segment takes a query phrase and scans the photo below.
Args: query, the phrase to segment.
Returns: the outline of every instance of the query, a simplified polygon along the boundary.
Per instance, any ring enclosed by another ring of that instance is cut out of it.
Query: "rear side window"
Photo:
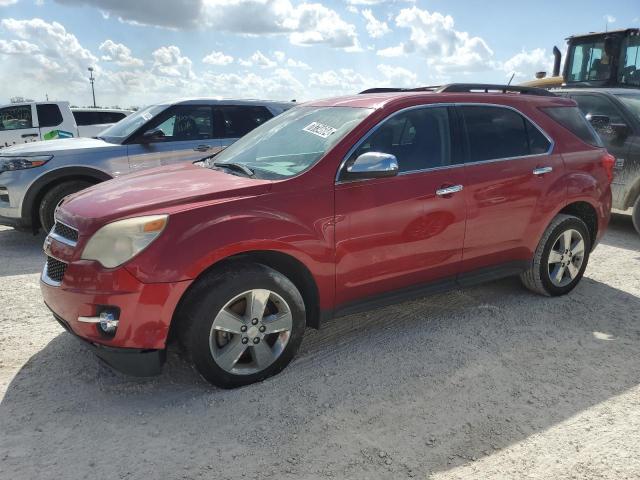
[[[59,108],[57,104],[39,104],[36,106],[37,112],[39,125],[42,129],[42,127],[54,127],[60,125],[63,121],[62,115]]]
[[[219,119],[216,123],[222,127],[218,129],[219,136],[225,138],[238,138],[243,136],[247,133],[273,117],[271,113],[266,107],[260,106],[221,106],[216,108],[216,115]]]
[[[0,109],[0,131],[15,130],[32,128],[32,116],[31,105],[22,105],[18,106],[12,106]]]
[[[80,126],[90,125],[94,124],[94,120],[93,113],[91,112],[77,111],[72,111],[73,115],[75,119],[77,125]]]
[[[112,123],[116,123],[122,119],[126,116],[124,113],[118,112],[98,112],[98,119],[100,124]]]
[[[544,107],[540,109],[554,120],[570,131],[586,143],[593,146],[599,147],[603,146],[602,142],[595,131],[587,121],[585,117],[577,107]]]
[[[467,134],[469,151],[469,161],[474,162],[519,157],[547,153],[551,145],[549,140],[532,124],[525,117],[510,109],[490,106],[461,106],[460,110],[462,114]]]

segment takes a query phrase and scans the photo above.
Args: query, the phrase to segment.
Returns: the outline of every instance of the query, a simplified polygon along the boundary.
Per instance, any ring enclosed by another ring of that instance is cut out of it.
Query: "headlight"
[[[168,221],[168,215],[153,215],[126,219],[113,222],[102,227],[91,237],[84,249],[81,258],[87,260],[95,260],[101,263],[105,268],[114,268],[129,260],[142,251],[156,239],[163,231]]]
[[[0,172],[7,171],[27,169],[37,167],[45,164],[53,157],[49,154],[44,156],[22,156],[4,157],[0,157]]]

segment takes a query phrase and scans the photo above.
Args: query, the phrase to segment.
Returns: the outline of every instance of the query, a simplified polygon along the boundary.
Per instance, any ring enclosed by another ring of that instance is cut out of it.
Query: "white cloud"
[[[122,67],[140,67],[144,65],[144,62],[140,59],[133,57],[130,49],[123,44],[119,43],[116,43],[109,39],[104,42],[99,46],[99,49],[103,54],[100,59],[106,62],[113,62]]]
[[[203,28],[246,35],[289,35],[290,42],[297,45],[325,44],[332,47],[350,50],[357,50],[359,46],[355,26],[344,21],[337,12],[319,3],[302,3],[294,6],[290,0],[186,0],[170,2],[163,2],[159,9],[157,0],[138,0],[134,1],[114,0],[54,0],[61,4],[81,6],[91,6],[101,11],[106,18],[113,15],[125,22],[141,25],[150,25],[178,29],[192,29]]]
[[[371,9],[363,9],[362,14],[367,21],[366,29],[370,37],[374,38],[378,38],[390,32],[390,30],[386,22],[381,21],[375,18]]]
[[[537,48],[530,51],[523,50],[502,63],[502,68],[508,76],[515,73],[515,78],[529,79],[533,79],[536,72],[541,71],[545,71],[550,76],[553,66],[553,55],[547,53],[546,49]]]
[[[350,94],[354,94],[367,88],[375,87],[377,84],[376,80],[365,77],[352,69],[338,69],[315,73],[311,73],[309,77],[309,85],[317,88],[321,90],[329,91],[331,95]]]
[[[222,52],[217,51],[213,51],[203,58],[202,62],[206,64],[219,66],[223,66],[231,64],[235,59],[231,56],[227,55]]]
[[[287,57],[285,53],[281,51],[274,51],[272,58],[264,54],[259,50],[252,54],[248,59],[239,59],[238,63],[244,67],[251,67],[256,66],[265,69],[274,68],[279,65],[284,67],[305,69],[306,70],[311,68],[308,64]]]
[[[603,16],[604,20],[609,24],[612,24],[616,22],[616,17],[610,14],[607,14]]]
[[[384,64],[381,64],[377,66],[378,71],[382,74],[384,78],[383,85],[402,87],[417,87],[417,75],[413,72],[405,68],[401,67],[392,66]]]
[[[404,45],[401,45],[385,48],[377,51],[377,55],[385,57],[399,57],[405,55],[405,50]]]
[[[288,69],[278,68],[268,75],[259,75],[252,73],[240,75],[233,73],[214,74],[208,73],[203,76],[203,82],[209,94],[218,95],[222,97],[250,98],[265,98],[287,100],[299,97],[305,90],[304,86]]]
[[[365,5],[369,6],[374,5],[380,5],[384,3],[396,3],[400,2],[415,3],[415,0],[390,0],[392,1],[386,0],[347,0],[347,3],[351,5]]]
[[[276,66],[277,62],[270,59],[259,50],[250,55],[252,56],[247,59],[243,60],[239,60],[240,65],[245,67],[258,66],[262,68],[272,68]]]
[[[181,77],[192,80],[195,76],[192,70],[192,62],[188,57],[183,56],[179,48],[173,44],[169,46],[163,46],[153,52],[152,56],[154,60],[153,68],[153,72],[158,75],[169,77]]]
[[[0,40],[0,54],[13,55],[29,55],[40,51],[38,46],[32,43],[26,41],[20,40]]]
[[[454,71],[466,73],[494,68],[493,59],[493,52],[482,38],[470,36],[467,32],[455,30],[453,17],[436,12],[431,12],[414,7],[402,9],[395,19],[396,25],[410,30],[409,39],[399,45],[381,50],[377,53],[382,56],[398,56],[402,53],[407,54],[415,53],[424,57],[429,65],[439,74]]]
[[[0,7],[12,5],[17,3],[19,1],[17,0],[0,0]]]

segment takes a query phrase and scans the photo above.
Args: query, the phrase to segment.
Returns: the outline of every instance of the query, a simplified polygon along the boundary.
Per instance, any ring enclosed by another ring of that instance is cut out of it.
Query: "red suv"
[[[115,368],[139,375],[158,373],[168,341],[179,338],[202,376],[219,387],[234,387],[259,381],[282,370],[294,357],[307,326],[317,328],[326,319],[422,295],[517,274],[527,288],[552,297],[570,292],[581,279],[591,251],[605,231],[610,216],[613,160],[573,102],[542,90],[457,84],[438,88],[369,93],[302,104],[260,126],[218,155],[197,163],[149,170],[112,180],[66,198],[57,209],[55,225],[45,242],[46,261],[41,284],[45,302],[65,328],[94,347],[98,355]]]

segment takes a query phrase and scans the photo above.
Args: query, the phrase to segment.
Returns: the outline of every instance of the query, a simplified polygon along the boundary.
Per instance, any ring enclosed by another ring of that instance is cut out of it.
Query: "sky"
[[[554,44],[564,51],[566,37],[572,34],[640,26],[640,0],[537,0],[531,3],[514,0],[328,0],[171,0],[0,0],[0,104],[16,96],[39,100],[52,99],[67,100],[78,106],[92,104],[87,67],[94,67],[96,102],[103,106],[141,106],[180,97],[254,98],[299,101],[355,93],[369,87],[384,86],[410,87],[459,82],[506,83],[515,72],[514,84],[531,79],[536,71],[550,71],[553,60],[551,53]]]

